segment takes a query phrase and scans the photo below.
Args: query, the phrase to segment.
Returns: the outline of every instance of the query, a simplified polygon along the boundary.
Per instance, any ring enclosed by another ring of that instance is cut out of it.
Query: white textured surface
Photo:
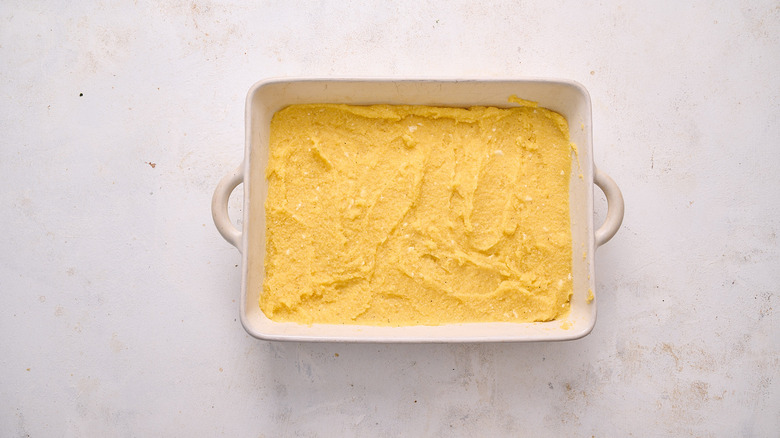
[[[776,436],[780,427],[779,227],[780,223],[780,9],[775,2],[719,2],[663,7],[607,1],[555,5],[515,2],[326,2],[322,3],[264,2],[252,7],[242,2],[101,2],[91,5],[4,1],[0,7],[0,226],[0,436],[541,436]],[[564,77],[582,82],[593,95],[595,162],[618,181],[628,202],[624,227],[597,255],[599,320],[591,336],[569,343],[511,345],[356,345],[272,344],[248,338],[236,320],[240,255],[219,237],[210,219],[209,205],[212,188],[242,159],[244,94],[260,77],[317,76]]]

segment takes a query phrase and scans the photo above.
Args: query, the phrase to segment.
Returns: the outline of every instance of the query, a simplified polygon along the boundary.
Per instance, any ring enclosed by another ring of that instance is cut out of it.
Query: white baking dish
[[[583,85],[570,81],[538,79],[516,80],[394,80],[376,79],[272,79],[259,82],[249,90],[246,103],[246,141],[244,162],[234,171],[223,178],[216,188],[212,202],[212,212],[215,223],[222,236],[242,252],[242,284],[240,306],[241,323],[251,336],[269,340],[363,342],[475,342],[568,340],[583,337],[592,330],[596,319],[596,300],[587,300],[591,290],[595,296],[594,252],[617,232],[623,217],[623,199],[617,184],[593,166],[591,132],[591,101]],[[570,203],[573,246],[573,292],[570,314],[555,321],[534,323],[475,323],[432,326],[384,327],[346,325],[279,323],[268,319],[261,311],[258,303],[264,275],[265,219],[264,204],[268,193],[264,172],[267,164],[270,119],[276,111],[291,104],[307,103],[388,104],[410,104],[463,107],[476,106],[510,106],[506,99],[513,94],[558,112],[568,119],[571,138],[579,151],[573,158],[570,185]],[[228,196],[239,183],[244,183],[243,230],[238,230],[231,224],[227,211]],[[593,183],[606,192],[608,212],[604,225],[593,231]]]

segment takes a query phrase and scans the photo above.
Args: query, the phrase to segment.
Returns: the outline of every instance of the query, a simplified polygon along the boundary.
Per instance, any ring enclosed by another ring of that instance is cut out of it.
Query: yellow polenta
[[[384,325],[432,325],[467,322],[524,322],[552,320],[568,311],[572,292],[571,265],[572,256],[568,193],[572,150],[565,118],[530,102],[514,99],[522,106],[502,109],[493,107],[451,108],[420,106],[356,106],[327,104],[293,105],[279,111],[272,118],[267,176],[265,277],[260,307],[271,320],[316,323]]]

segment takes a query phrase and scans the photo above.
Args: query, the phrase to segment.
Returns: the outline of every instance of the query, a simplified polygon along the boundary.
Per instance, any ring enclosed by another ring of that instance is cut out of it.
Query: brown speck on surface
[[[335,357],[339,357],[339,354],[337,353],[334,354]]]
[[[595,75],[595,71],[590,71],[590,75]]]
[[[708,388],[709,390],[709,384],[702,381],[696,381],[691,384],[691,393],[702,402],[709,400]]]
[[[673,358],[675,363],[675,367],[679,371],[683,370],[679,363],[680,359],[679,357],[676,353],[674,348],[671,344],[667,343],[662,343],[661,348],[662,351],[668,354]]]
[[[223,372],[223,368],[221,366],[219,369],[219,372]]]
[[[152,162],[144,162],[147,164],[152,168],[155,168],[156,167],[156,163]]]
[[[29,371],[27,372],[31,371],[31,368],[26,368],[26,371]]]

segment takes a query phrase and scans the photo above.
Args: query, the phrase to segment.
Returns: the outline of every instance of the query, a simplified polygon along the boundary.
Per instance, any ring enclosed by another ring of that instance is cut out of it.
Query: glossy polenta
[[[267,172],[265,277],[260,302],[261,309],[271,320],[310,323],[386,325],[432,325],[469,322],[527,322],[552,320],[567,312],[572,291],[571,267],[572,251],[568,192],[573,146],[569,140],[567,121],[560,115],[519,99],[512,100],[520,106],[508,108],[483,107],[455,108],[420,106],[355,106],[331,104],[292,105],[277,112],[271,121],[269,162]]]

